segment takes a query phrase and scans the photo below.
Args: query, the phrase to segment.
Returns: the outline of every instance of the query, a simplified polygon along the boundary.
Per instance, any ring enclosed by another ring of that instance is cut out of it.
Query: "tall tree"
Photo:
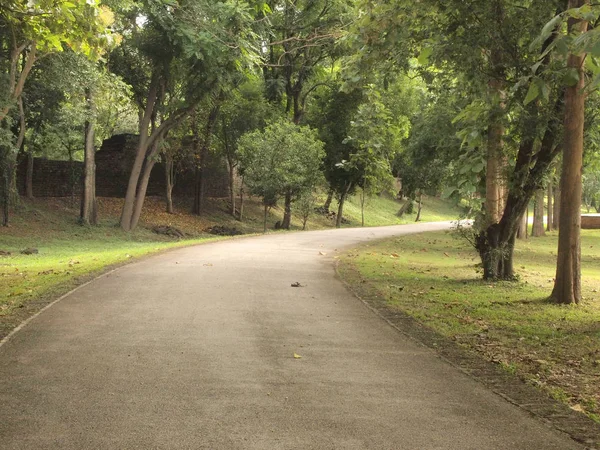
[[[3,180],[1,187],[3,203],[3,224],[7,226],[10,195],[12,188],[17,153],[22,142],[25,130],[23,102],[21,98],[28,77],[37,60],[42,56],[69,48],[96,58],[111,39],[108,27],[113,18],[109,10],[100,6],[97,0],[69,2],[54,0],[10,0],[0,5],[0,70],[3,75],[3,80],[0,86],[0,124],[4,131],[0,137],[0,169]],[[14,127],[15,120],[21,124]]]
[[[585,52],[570,53],[567,60],[567,68],[577,76],[577,82],[566,89],[565,100],[563,166],[561,177],[561,207],[556,277],[551,297],[556,303],[579,303],[581,299],[581,262],[580,233],[581,221],[580,208],[582,196],[582,179],[585,99],[586,95],[585,90],[584,63],[586,56]],[[588,22],[580,17],[571,17],[568,22],[569,33],[576,37],[586,32],[588,27]],[[589,4],[589,0],[569,0],[569,8],[580,8]]]

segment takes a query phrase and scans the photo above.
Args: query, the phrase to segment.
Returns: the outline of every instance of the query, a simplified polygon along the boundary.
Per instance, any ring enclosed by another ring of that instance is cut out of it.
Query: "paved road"
[[[381,449],[565,450],[581,448],[569,439],[549,429],[394,330],[351,295],[335,277],[332,262],[335,250],[369,239],[445,227],[450,224],[335,230],[275,235],[227,241],[178,250],[131,264],[78,290],[42,313],[0,347],[0,449],[260,449]],[[291,288],[296,280],[306,287]]]

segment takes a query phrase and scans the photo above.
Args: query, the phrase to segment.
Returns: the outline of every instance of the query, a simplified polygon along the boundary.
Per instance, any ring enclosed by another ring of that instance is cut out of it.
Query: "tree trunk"
[[[146,101],[146,107],[139,126],[140,134],[134,162],[129,179],[122,213],[120,221],[121,228],[126,231],[133,230],[132,221],[132,217],[135,204],[138,184],[144,161],[148,148],[148,144],[149,138],[148,133],[151,120],[157,99],[159,82],[159,77],[154,73]]]
[[[236,211],[236,205],[235,182],[235,165],[229,156],[227,159],[228,163],[228,175],[229,189],[231,212],[232,217],[237,218]]]
[[[407,199],[396,214],[396,216],[401,217],[405,214],[406,210],[409,208],[412,203],[412,201],[409,197],[409,199]]]
[[[152,169],[154,167],[155,161],[152,159],[147,159],[145,163],[139,186],[131,221],[133,230],[138,224],[145,199],[148,184]]]
[[[80,222],[85,225],[97,225],[96,197],[95,194],[95,159],[94,136],[95,129],[94,125],[93,112],[94,107],[92,94],[90,89],[85,90],[88,112],[90,117],[86,120],[85,125],[84,165],[82,196],[80,218]]]
[[[291,210],[292,198],[292,194],[289,190],[285,193],[284,214],[281,226],[282,230],[283,229],[289,230],[291,225],[292,209]]]
[[[528,238],[528,207],[522,216],[517,232],[517,239],[527,240]]]
[[[423,192],[419,191],[417,199],[418,205],[417,215],[415,221],[416,222],[420,221],[421,214],[422,208],[422,193]]]
[[[2,173],[3,183],[2,195],[3,211],[3,215],[2,226],[9,226],[10,205],[16,203],[18,197],[18,193],[16,189],[16,167],[18,151],[23,146],[25,137],[25,117],[22,98],[20,95],[17,101],[19,109],[19,115],[20,119],[19,126],[19,131],[15,147],[13,147],[9,144],[0,149],[0,154],[2,157],[0,161],[0,169]]]
[[[264,205],[264,209],[263,226],[263,232],[266,233],[267,231],[267,225],[268,209],[268,205]]]
[[[535,192],[534,208],[534,212],[532,234],[533,237],[540,237],[545,235],[544,222],[544,191],[545,190],[541,189]]]
[[[244,177],[242,177],[240,185],[240,204],[239,217],[239,221],[242,222],[243,221],[244,205]]]
[[[361,225],[363,228],[365,223],[364,216],[364,211],[365,199],[365,195],[364,188],[362,188],[361,191]]]
[[[334,190],[330,188],[325,202],[323,206],[323,210],[328,213],[333,199],[334,194]]]
[[[495,46],[491,51],[491,63],[492,77],[488,84],[491,96],[495,103],[490,113],[488,130],[487,147],[486,192],[485,208],[488,224],[498,223],[503,213],[505,198],[504,164],[505,159],[503,155],[503,145],[505,105],[504,98],[504,82],[505,76],[502,64],[502,54]],[[497,3],[495,12],[498,17],[498,21],[502,22],[504,15],[500,3]]]
[[[561,194],[560,181],[559,184],[554,190],[553,219],[553,227],[554,231],[559,229],[560,214],[560,202]]]
[[[585,80],[583,70],[583,62],[586,57],[585,53],[576,54],[570,54],[567,61],[567,67],[578,72],[579,78],[577,85],[566,88],[565,104],[563,166],[561,177],[561,209],[558,244],[557,267],[554,287],[551,297],[554,302],[564,304],[579,303],[581,299],[581,255],[580,242],[582,183],[582,170],[585,98]],[[579,35],[587,30],[587,22],[576,19],[569,19],[569,31]],[[589,0],[569,0],[569,8],[577,8],[589,3]]]
[[[173,156],[165,152],[165,168],[166,190],[166,212],[169,214],[174,214],[174,210],[172,197],[172,193],[174,186],[175,181],[174,165]]]
[[[34,155],[32,150],[27,153],[27,158],[26,181],[26,197],[30,199],[34,199],[33,190],[33,181],[34,159]]]
[[[553,230],[553,183],[551,179],[548,184],[547,195],[547,225],[546,230],[549,232]]]
[[[338,209],[336,220],[336,228],[340,228],[342,223],[343,213],[343,209],[345,201],[347,197],[348,192],[350,191],[351,185],[347,184],[344,188],[339,200]]]
[[[490,225],[479,233],[474,244],[479,253],[484,271],[484,279],[499,279],[510,280],[514,279],[514,271],[513,262],[514,246],[517,230],[534,192],[540,189],[544,175],[557,154],[555,142],[557,138],[560,124],[554,120],[550,120],[547,124],[540,147],[536,152],[535,138],[528,136],[520,143],[515,166],[511,174],[506,204],[500,223]],[[533,105],[529,125],[533,128],[537,119],[537,106]],[[555,114],[561,112],[562,102],[559,98],[555,104]]]
[[[201,215],[204,211],[205,207],[206,193],[207,165],[209,152],[211,143],[212,133],[217,120],[220,108],[220,106],[217,102],[212,108],[207,119],[207,121],[204,132],[202,146],[200,150],[200,161],[197,170],[194,207],[194,214]]]

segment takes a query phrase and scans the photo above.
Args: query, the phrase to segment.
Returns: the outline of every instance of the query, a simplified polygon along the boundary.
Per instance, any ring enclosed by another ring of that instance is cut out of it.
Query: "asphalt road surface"
[[[177,250],[130,264],[78,289],[37,316],[0,346],[0,449],[258,449],[382,449],[565,450],[582,448],[569,438],[553,430],[491,392],[420,345],[401,335],[359,301],[334,277],[333,258],[337,250],[370,239],[449,227],[446,223],[367,229],[347,229],[272,235],[232,240]],[[304,287],[290,287],[297,281]]]

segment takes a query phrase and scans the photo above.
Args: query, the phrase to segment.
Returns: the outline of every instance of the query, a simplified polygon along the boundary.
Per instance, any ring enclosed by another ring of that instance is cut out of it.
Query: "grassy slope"
[[[600,419],[600,264],[600,231],[583,231],[582,248],[583,304],[578,306],[561,306],[548,303],[546,299],[551,291],[555,272],[557,233],[519,243],[515,256],[516,268],[521,278],[519,283],[502,282],[494,283],[481,281],[477,268],[478,258],[475,252],[462,241],[442,232],[404,237],[373,244],[349,252],[341,259],[340,272],[352,284],[370,283],[380,297],[385,298],[390,307],[402,310],[429,327],[540,387],[577,410],[583,410],[596,420]]]
[[[78,204],[70,199],[39,199],[32,201],[22,200],[21,206],[11,219],[11,226],[7,228],[0,227],[0,251],[11,252],[11,256],[0,256],[0,320],[9,321],[9,325],[0,326],[0,336],[30,313],[19,310],[33,304],[42,305],[110,266],[120,264],[137,257],[174,247],[199,243],[216,238],[204,231],[207,227],[217,224],[237,228],[245,234],[263,232],[262,206],[256,201],[245,201],[245,221],[241,223],[228,216],[226,201],[210,199],[206,213],[201,217],[189,215],[189,204],[176,204],[176,215],[165,214],[162,200],[154,198],[147,199],[140,226],[134,233],[125,233],[117,226],[122,200],[101,198],[99,202],[99,216],[102,220],[99,226],[86,228],[77,225]],[[376,198],[369,202],[367,212],[367,225],[382,225],[401,223],[395,216],[400,203],[384,198]],[[156,234],[149,230],[154,225],[173,225],[189,235],[188,239],[178,240]],[[332,219],[322,216],[313,216],[308,224],[308,229],[318,229],[333,226]],[[360,226],[360,211],[351,200],[348,204],[348,217],[351,226]],[[437,200],[430,203],[443,210],[436,216],[451,219],[457,214]],[[274,208],[269,212],[268,223],[269,227],[282,218],[282,208]],[[19,251],[29,247],[37,248],[40,254],[22,255]],[[296,217],[291,224],[293,229],[300,229],[301,221]],[[414,215],[406,217],[403,222],[414,220]]]

